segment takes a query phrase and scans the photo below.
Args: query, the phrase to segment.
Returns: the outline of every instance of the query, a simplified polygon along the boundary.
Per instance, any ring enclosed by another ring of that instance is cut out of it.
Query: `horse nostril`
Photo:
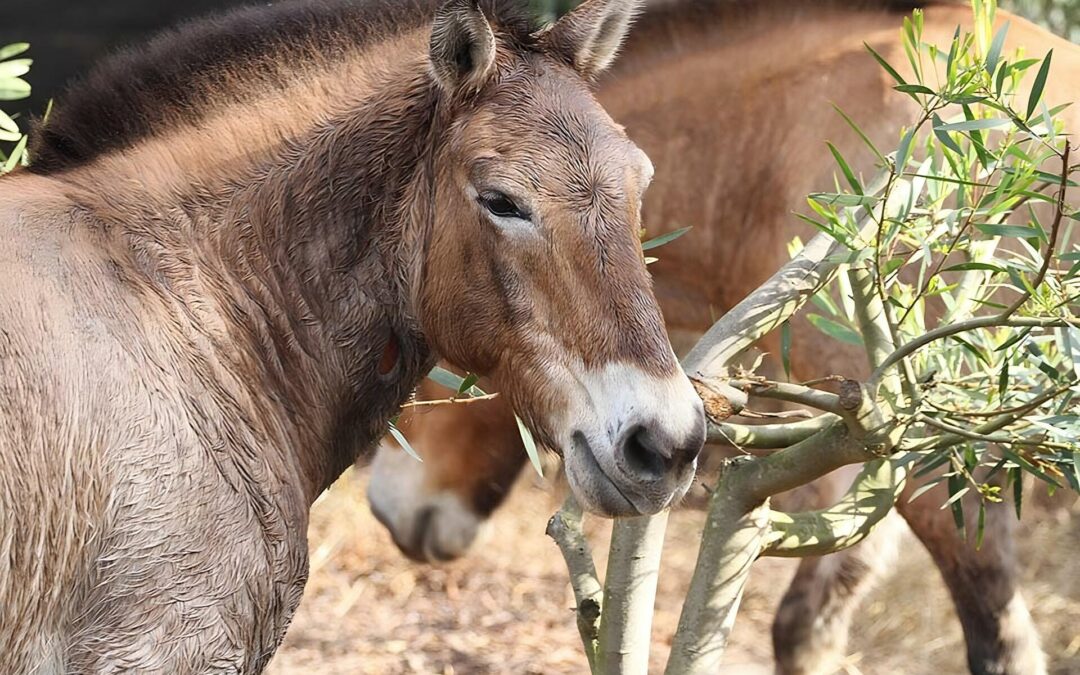
[[[640,426],[627,435],[622,445],[621,451],[625,460],[626,467],[646,480],[656,480],[664,477],[669,467],[669,457],[665,449],[660,447],[646,428]]]

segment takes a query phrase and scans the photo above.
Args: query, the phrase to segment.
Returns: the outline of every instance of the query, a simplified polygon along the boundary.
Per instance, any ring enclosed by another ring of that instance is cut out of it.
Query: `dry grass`
[[[482,549],[467,559],[442,567],[417,566],[403,558],[371,515],[364,498],[365,472],[349,472],[314,506],[311,528],[311,576],[304,599],[286,639],[268,671],[274,675],[301,673],[580,673],[586,670],[571,612],[573,601],[559,552],[542,532],[549,514],[557,507],[556,498],[529,479],[519,485],[507,508],[498,513]],[[909,534],[895,572],[873,592],[857,617],[845,673],[869,675],[883,674],[943,675],[965,672],[962,637],[945,591],[926,554]],[[1080,576],[1075,562],[1080,554],[1080,508],[1031,507],[1019,535],[1026,594],[1055,674],[1080,673]],[[771,673],[769,627],[775,607],[795,568],[792,561],[765,559],[755,567],[726,659],[725,673],[752,675]],[[653,671],[661,671],[695,555],[703,513],[682,510],[671,517],[654,627]],[[591,535],[601,559],[605,543],[603,522],[593,522]]]

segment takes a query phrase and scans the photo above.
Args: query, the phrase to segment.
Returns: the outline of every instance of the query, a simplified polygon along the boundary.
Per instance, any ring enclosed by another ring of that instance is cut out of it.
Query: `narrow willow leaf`
[[[986,56],[984,63],[986,71],[989,75],[993,76],[1000,58],[1000,56],[1009,27],[1009,22],[1005,22],[995,35]]]
[[[654,238],[642,243],[642,250],[650,250],[671,242],[689,232],[693,228],[688,226]]]
[[[32,59],[15,59],[7,61],[0,61],[0,79],[18,77],[20,77],[28,73],[32,64]]]
[[[782,363],[786,378],[790,381],[791,375],[790,351],[791,349],[791,331],[789,321],[784,321],[780,330],[780,346]]]
[[[457,390],[458,395],[464,395],[475,385],[479,378],[475,373],[468,373],[459,386]]]
[[[949,123],[939,126],[935,126],[935,130],[946,131],[968,131],[990,129],[1008,125],[1012,123],[1010,119],[994,118],[981,118],[977,119],[966,120],[962,122]]]
[[[939,129],[945,124],[935,112],[932,116],[932,127],[935,135],[942,144],[950,150],[959,155],[964,155],[963,151],[957,143],[951,138],[947,132]]]
[[[932,89],[924,85],[916,84],[907,84],[905,85],[895,85],[893,89],[900,92],[912,94],[925,94],[934,95],[936,92]]]
[[[1000,445],[1000,452],[1005,456],[1022,470],[1029,473],[1058,488],[1062,487],[1056,480],[1028,460],[1004,445]]]
[[[941,476],[931,480],[914,490],[908,501],[909,503],[914,501],[915,499],[936,487],[938,483],[945,479],[945,476]]]
[[[984,537],[986,510],[984,502],[980,501],[978,515],[976,539],[975,546],[976,550],[980,550],[983,543]]]
[[[0,168],[0,173],[7,173],[15,169],[15,168],[24,157],[27,141],[27,136],[23,136],[20,140],[7,159],[2,168]]]
[[[525,425],[519,416],[515,415],[515,419],[518,427],[519,433],[523,442],[525,450],[534,469],[541,478],[543,478],[543,473],[537,448],[534,437]]]
[[[883,167],[887,162],[885,157],[860,127],[840,108],[832,103],[834,109],[844,120],[849,126],[860,138],[876,157]]]
[[[1072,458],[1073,478],[1075,485],[1074,489],[1080,489],[1080,450],[1075,449],[1071,452]]]
[[[31,85],[26,81],[17,77],[0,79],[0,100],[19,100],[27,97],[32,93]]]
[[[1012,225],[1004,225],[988,223],[978,223],[976,225],[979,230],[989,235],[1006,237],[1031,238],[1039,238],[1039,232],[1034,228],[1026,226]]]
[[[21,42],[7,45],[1,48],[0,49],[0,60],[6,60],[18,55],[28,50],[30,46],[29,43]]]
[[[1029,95],[1025,120],[1030,120],[1037,108],[1042,97],[1052,58],[1053,51],[1051,48],[1044,59],[1031,90]]]
[[[946,75],[949,81],[953,81],[955,73],[954,69],[955,61],[958,51],[960,39],[960,28],[958,25],[955,30],[954,36],[950,46],[950,50],[946,62]]]
[[[1006,271],[1005,269],[999,266],[990,263],[978,262],[966,262],[950,266],[942,270],[942,272],[977,270],[983,270],[1001,273]]]
[[[1022,513],[1023,495],[1022,474],[1019,468],[1012,468],[1007,471],[1013,487],[1013,493],[1014,507],[1018,521],[1021,518]]]
[[[831,142],[826,142],[827,146],[844,175],[849,184],[856,194],[863,195],[864,193],[863,187],[856,177],[854,173],[840,152]]]
[[[950,494],[950,498],[942,508],[948,506],[951,510],[954,520],[956,526],[961,538],[966,540],[966,531],[962,497],[969,490],[968,486],[964,485],[964,477],[957,475],[951,475],[948,480],[948,487]]]
[[[913,127],[906,132],[902,138],[897,153],[895,166],[898,174],[903,174],[905,166],[910,155],[911,147],[917,128]]]
[[[839,323],[820,315],[814,314],[810,314],[807,318],[817,329],[833,338],[849,344],[860,346],[863,344],[861,336],[853,330]]]
[[[456,391],[461,387],[464,379],[454,373],[439,366],[435,366],[428,374],[428,378],[441,385],[449,389]]]
[[[0,129],[15,133],[19,133],[19,128],[16,122],[12,118],[2,111],[0,111]]]
[[[811,193],[808,198],[820,204],[846,207],[859,206],[872,206],[880,200],[876,197],[867,195],[861,195],[838,193]]]
[[[417,461],[423,462],[422,458],[417,453],[405,437],[395,425],[391,423],[389,426],[389,430],[392,436],[402,449],[411,457]]]
[[[884,69],[901,85],[905,85],[908,84],[892,66],[866,42],[863,42],[865,47],[879,64]]]

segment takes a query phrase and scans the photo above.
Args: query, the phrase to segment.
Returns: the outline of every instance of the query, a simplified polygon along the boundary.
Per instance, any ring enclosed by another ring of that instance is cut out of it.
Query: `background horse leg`
[[[916,535],[928,550],[947,584],[964,632],[970,671],[978,675],[1040,675],[1046,673],[1046,664],[1035,627],[1018,587],[1014,541],[1015,513],[1010,501],[987,505],[983,546],[977,550],[975,544],[978,508],[977,497],[964,498],[967,539],[961,538],[949,509],[939,509],[948,496],[943,483],[910,503],[908,494],[917,486],[910,484],[898,502],[898,508]]]
[[[825,556],[804,558],[780,604],[772,626],[772,634],[776,671],[780,675],[822,675],[834,672],[846,656],[850,623],[855,610],[883,573],[891,567],[897,555],[899,541],[903,533],[903,522],[896,514],[890,514],[863,543],[840,552]],[[831,474],[815,485],[817,489],[813,504],[799,504],[798,509],[820,508],[835,501],[848,486],[854,473],[850,468]],[[785,505],[785,510],[795,510]]]

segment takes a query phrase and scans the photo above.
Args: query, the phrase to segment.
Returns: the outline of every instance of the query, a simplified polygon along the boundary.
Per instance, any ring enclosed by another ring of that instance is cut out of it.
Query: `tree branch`
[[[827,413],[806,420],[780,424],[745,425],[726,422],[717,423],[709,422],[707,441],[712,442],[726,442],[737,448],[762,449],[775,449],[788,447],[806,439],[830,425],[839,418],[834,415]]]
[[[607,568],[605,575],[604,604],[600,621],[597,657],[597,672],[614,675],[647,675],[655,595],[668,511],[652,516],[615,519]]]
[[[832,508],[791,514],[772,511],[770,518],[771,531],[768,535],[761,556],[800,557],[828,554],[845,549],[862,541],[891,511],[905,483],[906,467],[895,460],[881,459],[866,463],[845,495]]]
[[[561,508],[548,522],[546,534],[556,541],[559,547],[567,566],[576,603],[577,624],[592,674],[597,672],[597,649],[603,592],[598,579],[590,547],[582,529],[582,510],[573,495],[569,495]]]

